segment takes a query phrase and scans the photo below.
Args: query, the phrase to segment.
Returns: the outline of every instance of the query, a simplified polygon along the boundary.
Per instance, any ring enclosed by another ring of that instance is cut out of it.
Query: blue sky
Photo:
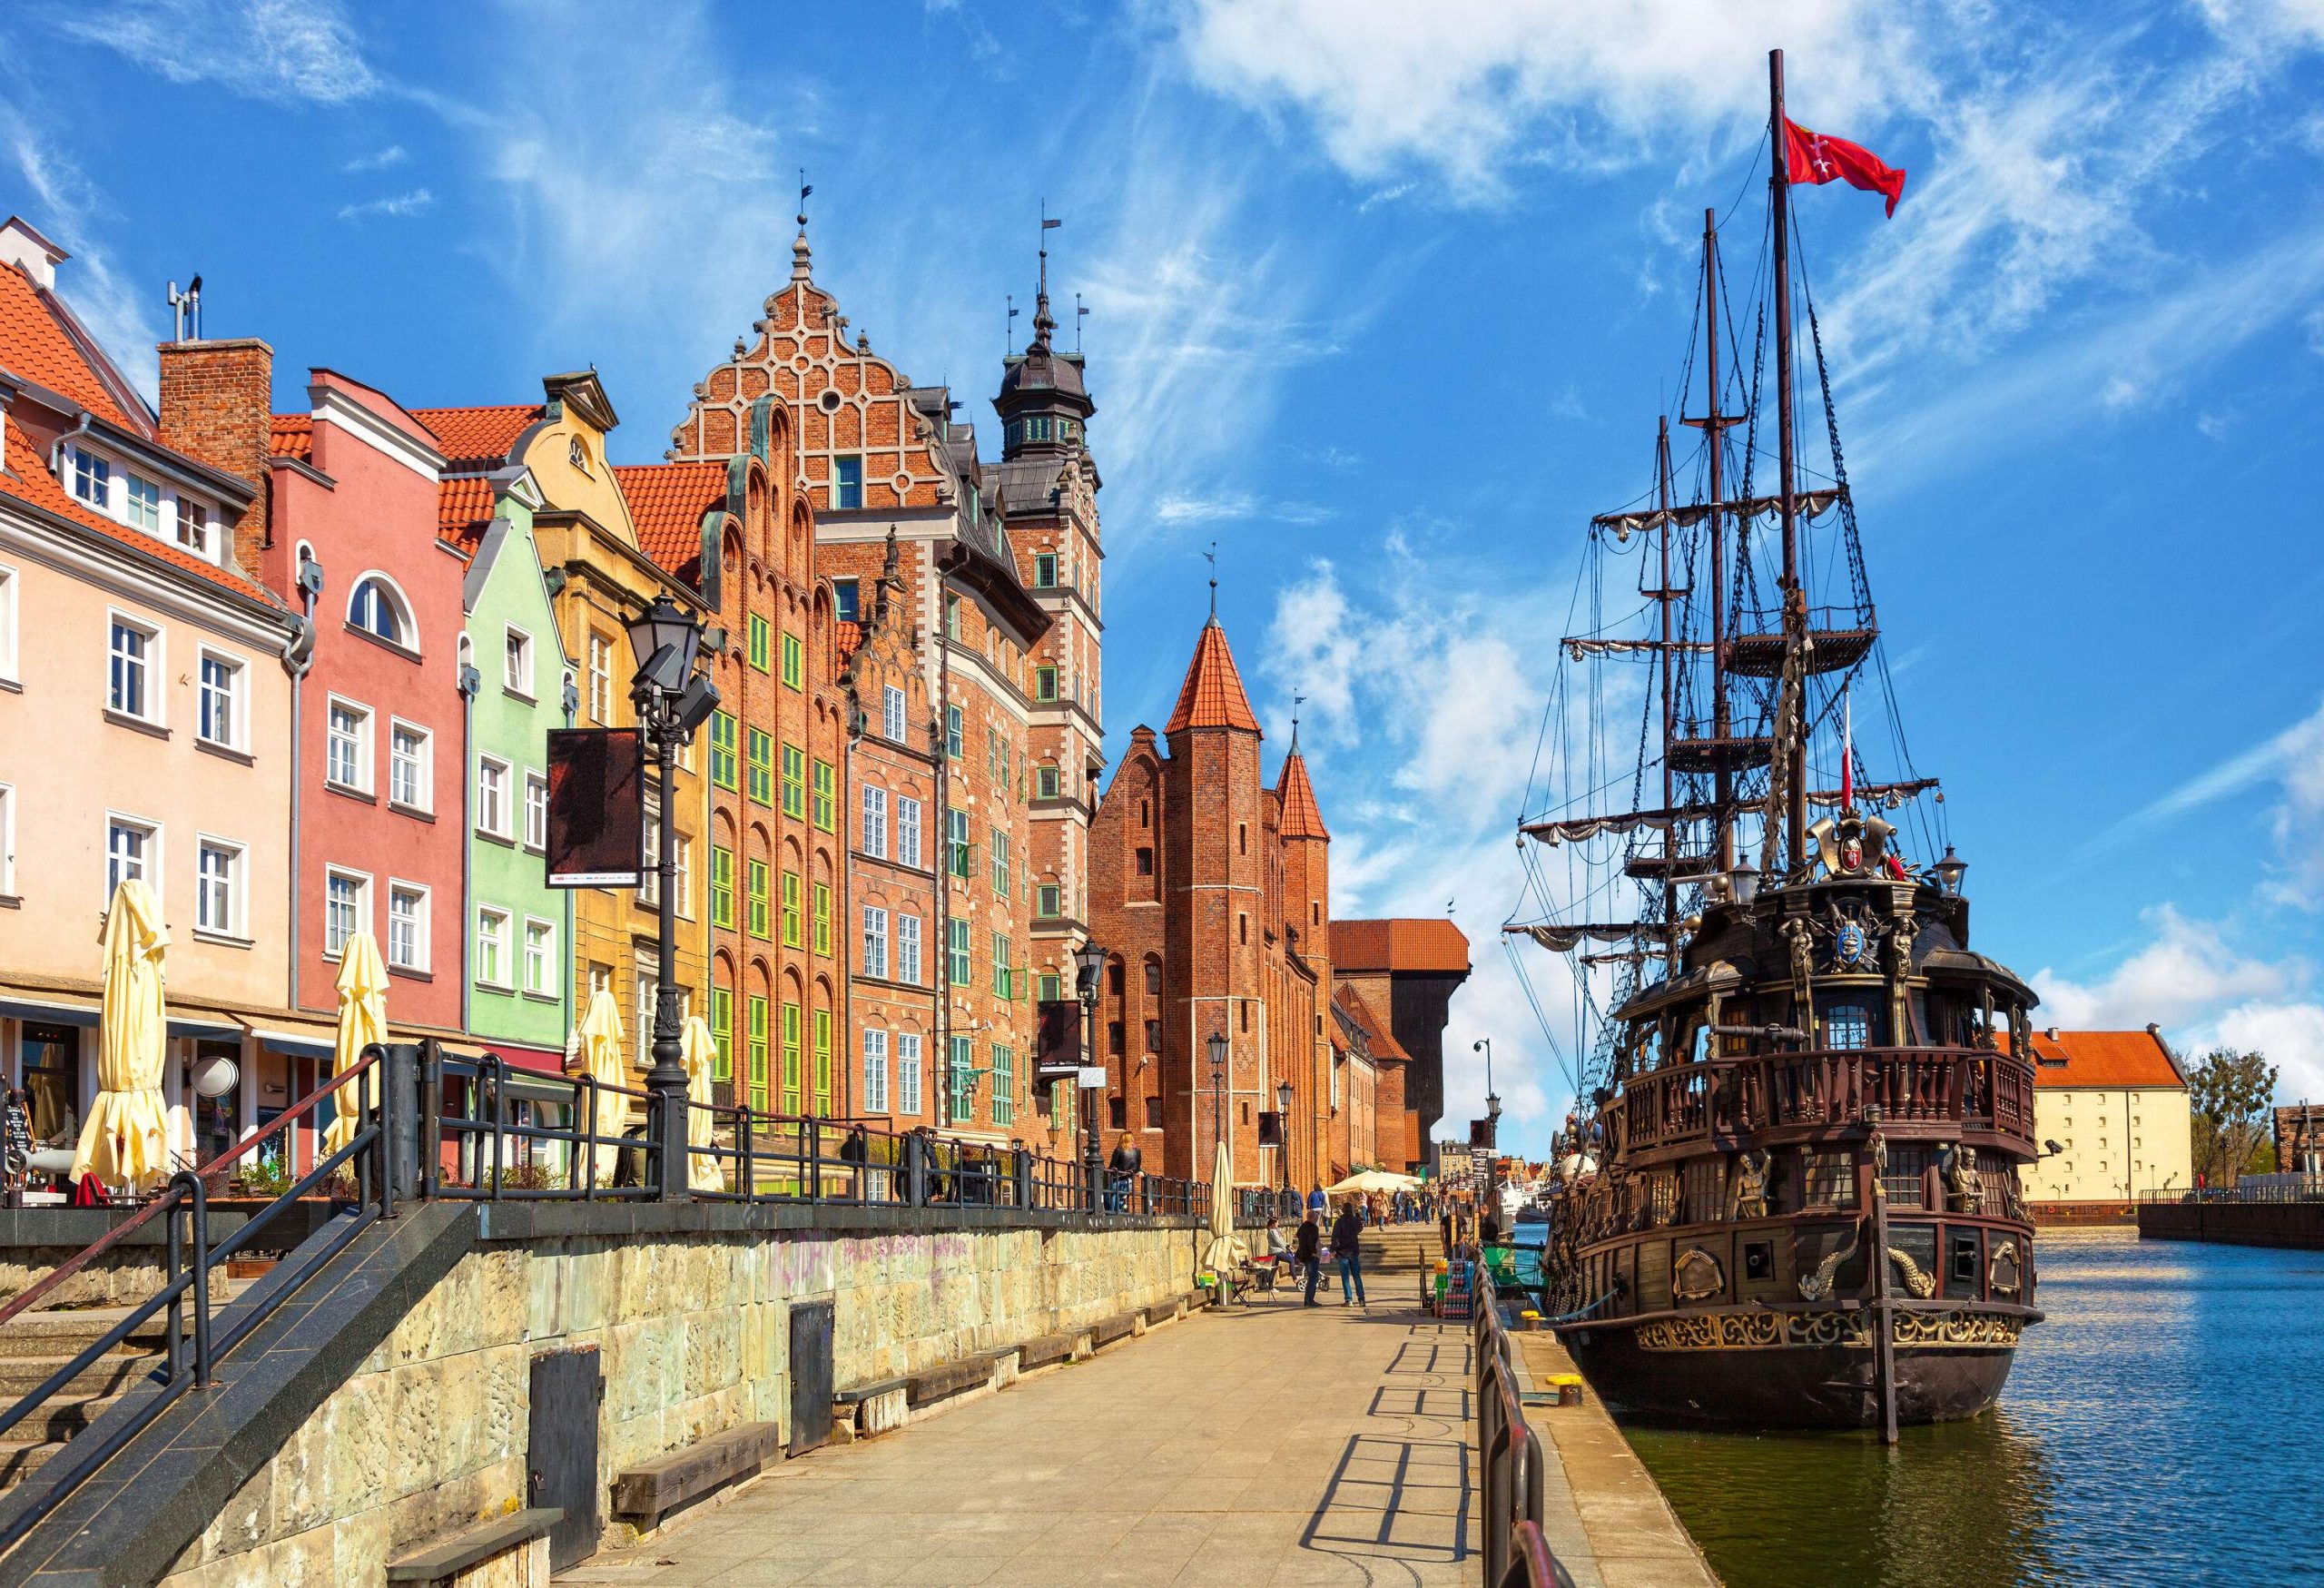
[[[1219,542],[1222,615],[1275,745],[1299,692],[1345,913],[1455,912],[1480,971],[1454,1008],[1450,1096],[1466,1112],[1483,1092],[1470,1041],[1492,1035],[1511,1139],[1542,1150],[1567,1090],[1496,938],[1519,890],[1511,846],[1587,517],[1637,495],[1687,335],[1701,207],[1744,205],[1732,250],[1755,247],[1766,47],[1788,47],[1793,113],[1911,171],[1898,215],[1840,187],[1802,193],[1803,246],[1832,349],[1872,578],[1919,762],[1944,774],[1984,950],[2036,976],[2056,1024],[2162,1025],[2177,1042],[2260,1045],[2284,1067],[2286,1096],[2324,1096],[2324,666],[2313,417],[2324,402],[2324,16],[2314,0],[2040,7],[1651,0],[1623,9],[1512,0],[1443,13],[1391,0],[803,6],[467,5],[355,9],[279,0],[94,0],[0,21],[0,199],[74,252],[61,284],[134,367],[167,327],[162,283],[202,271],[209,333],[264,335],[278,350],[278,403],[295,404],[305,366],[330,363],[417,405],[527,399],[544,372],[595,363],[625,418],[617,455],[656,459],[691,386],[786,276],[797,168],[807,167],[818,276],[876,346],[921,380],[949,380],[988,433],[1009,292],[1027,304],[1044,199],[1060,308],[1083,293],[1108,552],[1107,718],[1113,744],[1166,714],[1204,607],[1202,548]]]

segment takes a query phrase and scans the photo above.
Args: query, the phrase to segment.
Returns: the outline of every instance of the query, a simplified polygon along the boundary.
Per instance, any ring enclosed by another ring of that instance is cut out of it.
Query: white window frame
[[[168,518],[171,538],[179,547],[206,562],[219,562],[218,546],[221,525],[207,503],[194,501],[181,495],[172,495],[170,499],[172,509]],[[198,533],[189,534],[199,525]]]
[[[15,873],[15,784],[0,784],[0,897],[16,898]]]
[[[18,599],[19,579],[14,566],[0,564],[0,681],[18,683]]]
[[[672,836],[676,893],[675,912],[678,918],[691,921],[694,917],[694,901],[691,889],[691,837],[682,833]]]
[[[431,729],[401,718],[390,717],[390,727],[389,794],[390,804],[423,814],[432,814],[433,757],[433,735]],[[416,780],[416,800],[400,800],[395,796],[396,742],[399,732],[415,735],[419,742]]]
[[[61,482],[69,496],[81,504],[110,518],[118,516],[113,502],[119,471],[112,459],[75,443],[64,449],[60,469]],[[90,474],[103,471],[104,478],[100,482],[99,499],[84,495],[80,488],[80,477],[85,468]]]
[[[364,569],[350,584],[343,616],[347,626],[383,645],[415,656],[422,653],[415,607],[398,581],[379,568]],[[358,594],[371,585],[382,590],[402,632],[401,638],[390,639],[379,634],[376,629],[356,621],[355,606]]]
[[[196,833],[196,892],[195,931],[199,936],[248,941],[248,889],[247,844],[209,833]],[[209,897],[210,873],[205,870],[204,861],[212,852],[226,855],[229,864],[222,884],[226,892],[226,909],[224,921],[205,920]]]
[[[509,910],[480,902],[476,906],[473,932],[476,985],[492,990],[507,991],[516,990],[515,948],[508,931],[515,917]],[[496,975],[487,967],[485,949],[487,941],[487,922],[497,922],[497,931],[488,938],[495,947]]]
[[[591,721],[600,725],[610,725],[612,714],[611,641],[592,632],[586,641],[586,695],[585,703]]]
[[[862,852],[869,857],[885,859],[888,853],[888,796],[885,788],[868,783],[862,787],[861,812]]]
[[[556,995],[556,943],[557,923],[543,918],[528,916],[524,919],[520,959],[519,982],[522,991],[529,996],[554,999]],[[537,985],[534,974],[536,931],[542,934],[540,960],[541,975]]]
[[[431,970],[432,903],[431,892],[426,885],[390,876],[388,890],[386,962],[390,969],[427,973]],[[415,897],[419,906],[415,922],[416,961],[399,960],[395,952],[396,903],[399,893]]]
[[[888,1062],[888,1032],[879,1028],[866,1028],[863,1032],[862,1070],[864,1108],[867,1112],[885,1114],[889,1111]]]
[[[906,1117],[916,1117],[922,1111],[922,1038],[918,1032],[894,1032],[893,1043],[896,1071],[896,1111]]]
[[[923,806],[921,800],[900,794],[895,796],[895,839],[894,858],[901,863],[914,869],[920,868]]]
[[[373,793],[374,771],[374,712],[365,705],[332,693],[327,695],[325,712],[326,745],[325,785],[369,795]],[[357,721],[354,752],[354,770],[357,781],[350,783],[334,776],[332,755],[336,729],[332,719],[334,712],[343,709],[355,715]]]
[[[536,648],[532,634],[517,626],[508,625],[504,631],[504,690],[529,701],[535,699],[535,666]]]
[[[166,727],[166,695],[167,666],[165,633],[161,626],[119,607],[107,607],[107,628],[105,709],[113,715],[156,727]],[[136,664],[141,670],[144,710],[128,710],[113,703],[113,669],[117,654],[114,648],[116,626],[143,637],[144,648]]]
[[[322,912],[323,936],[323,959],[336,961],[341,957],[344,940],[339,949],[331,945],[331,910],[330,883],[335,879],[348,880],[355,884],[355,921],[351,932],[370,932],[372,929],[372,874],[348,867],[327,863],[325,867],[325,886]]]
[[[906,911],[897,911],[893,918],[894,959],[895,981],[915,986],[921,985],[921,918],[916,914]]]
[[[657,796],[649,792],[643,803],[643,864],[636,896],[638,904],[648,907],[658,907],[660,897],[660,876],[659,870],[664,832],[664,824]]]
[[[137,877],[146,882],[159,901],[162,895],[162,849],[163,827],[161,822],[123,812],[108,810],[105,814],[104,872],[104,893],[99,910],[109,908],[114,889],[113,833],[117,827],[142,833],[146,842],[146,851],[138,863]]]
[[[205,644],[198,647],[196,678],[196,735],[202,742],[241,753],[249,748],[249,668],[245,657]],[[205,732],[206,707],[212,694],[207,670],[213,663],[223,668],[228,677],[227,696],[228,734],[221,738]]]
[[[122,470],[121,517],[126,526],[157,538],[162,538],[167,514],[165,504],[167,494],[160,481],[147,478],[133,469]],[[137,504],[143,499],[150,499],[152,517],[150,524],[140,515]],[[150,495],[149,498],[143,496],[140,488]]]
[[[907,693],[901,687],[891,685],[883,686],[883,735],[892,743],[903,744],[907,737]]]
[[[525,795],[524,843],[527,849],[537,853],[545,853],[548,809],[548,784],[546,774],[528,768],[524,773]]]
[[[477,758],[475,779],[475,827],[478,833],[502,838],[513,837],[509,825],[514,765],[505,759],[479,753]],[[497,821],[487,809],[487,770],[494,771],[500,774],[497,799]]]
[[[862,974],[884,981],[888,977],[890,966],[889,945],[889,912],[883,907],[866,903],[862,909]]]

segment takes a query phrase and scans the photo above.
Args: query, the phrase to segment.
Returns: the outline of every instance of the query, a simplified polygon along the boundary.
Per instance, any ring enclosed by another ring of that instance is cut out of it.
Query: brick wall
[[[258,492],[231,529],[238,569],[255,579],[261,550],[269,544],[268,445],[271,397],[271,348],[266,341],[252,338],[160,345],[160,424],[162,442],[251,483]]]

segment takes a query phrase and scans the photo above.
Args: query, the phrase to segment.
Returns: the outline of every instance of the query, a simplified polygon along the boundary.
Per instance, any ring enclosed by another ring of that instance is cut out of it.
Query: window
[[[15,854],[15,811],[14,790],[11,785],[0,784],[0,897],[15,897],[15,884],[14,873]]]
[[[1052,666],[1041,666],[1036,669],[1036,698],[1041,701],[1055,701],[1058,697],[1058,669]]]
[[[1009,896],[1010,871],[1009,835],[996,826],[990,833],[992,883],[995,897],[1005,899]]]
[[[361,874],[332,868],[327,871],[324,952],[328,958],[340,955],[349,938],[369,927],[369,880]]]
[[[204,742],[231,748],[239,746],[242,713],[241,706],[243,673],[242,664],[230,657],[206,649],[201,654],[199,692],[198,735]]]
[[[838,578],[833,581],[835,621],[842,623],[856,623],[860,621],[859,581],[853,578]]]
[[[487,756],[479,756],[477,772],[475,824],[478,833],[507,837],[509,833],[509,788],[511,769],[507,763]],[[654,853],[652,833],[654,816],[649,812],[647,860],[650,867]]]
[[[1868,1047],[1871,1042],[1871,1009],[1866,1005],[1850,1001],[1829,1005],[1825,1011],[1826,1047],[1833,1049],[1858,1049]]]
[[[833,459],[832,508],[839,510],[860,509],[862,506],[863,462],[859,456],[840,456]]]
[[[522,973],[522,988],[527,994],[553,997],[556,993],[556,926],[552,922],[529,917],[525,923]]]
[[[162,719],[162,700],[153,677],[160,665],[161,640],[158,631],[115,615],[111,623],[110,638],[108,706],[113,713],[158,724]]]
[[[390,737],[390,802],[413,810],[424,811],[429,806],[429,735],[426,731],[405,724],[392,723]]]
[[[371,715],[367,708],[333,698],[328,706],[326,757],[326,778],[329,783],[359,793],[369,793]]]
[[[1162,1101],[1158,1096],[1149,1095],[1144,1100],[1145,1128],[1149,1130],[1160,1130],[1163,1127]]]
[[[804,818],[806,812],[805,792],[806,759],[804,752],[795,745],[786,743],[782,747],[782,808],[784,814],[794,818]]]
[[[727,987],[714,986],[712,990],[710,1020],[717,1050],[714,1071],[714,1080],[731,1082],[733,1077],[733,1056],[736,1049],[733,1026],[734,1011],[733,991]]]
[[[920,864],[921,801],[909,796],[898,795],[895,802],[896,825],[895,858],[901,863],[917,869]]]
[[[763,673],[770,672],[772,667],[772,626],[763,616],[751,615],[747,626],[747,652],[750,666]]]
[[[524,631],[512,626],[505,630],[504,687],[507,692],[530,699],[534,693],[534,651],[531,637]]]
[[[389,890],[387,962],[393,969],[425,972],[428,963],[428,896],[426,889],[409,883],[391,883]]]
[[[1157,1020],[1149,1020],[1144,1022],[1146,1051],[1157,1055],[1161,1050],[1161,1022]]]
[[[811,885],[810,894],[811,909],[811,951],[819,955],[829,956],[832,947],[832,893],[828,883],[817,883]]]
[[[970,819],[967,811],[955,807],[948,811],[950,860],[949,868],[952,875],[964,879],[970,877],[972,845],[970,839]]]
[[[862,972],[867,976],[884,980],[888,974],[888,945],[889,938],[888,912],[882,907],[865,905],[862,911]]]
[[[906,738],[906,697],[904,690],[893,686],[885,686],[882,694],[883,707],[882,725],[883,736],[894,743],[902,744]]]
[[[1238,944],[1246,945],[1248,941],[1247,932],[1248,921],[1247,913],[1238,912],[1236,919]]]
[[[737,750],[737,721],[733,714],[722,710],[714,713],[711,722],[710,769],[712,781],[716,787],[734,792],[738,787]]]
[[[129,526],[158,536],[162,527],[162,491],[159,484],[129,471],[125,476],[123,518]]]
[[[230,936],[242,936],[242,883],[243,849],[239,845],[207,838],[200,841],[197,858],[197,903],[196,926],[201,931]],[[0,832],[0,842],[5,842],[5,832]]]
[[[588,713],[593,723],[604,725],[610,721],[612,710],[612,643],[602,635],[593,634],[588,637],[586,656],[586,681]]]
[[[814,1110],[819,1114],[828,1114],[832,1107],[832,1018],[831,1011],[819,1009],[813,1014],[812,1042]]]
[[[12,680],[16,676],[17,587],[14,569],[0,565],[0,679]]]
[[[921,982],[921,922],[918,915],[900,912],[894,919],[896,958],[895,981],[916,986]]]
[[[884,858],[887,853],[887,794],[885,789],[867,784],[862,790],[862,826],[861,849],[867,857]]]
[[[70,449],[69,484],[73,494],[89,506],[110,515],[111,465],[109,461],[75,447]]]
[[[1238,854],[1248,855],[1248,823],[1236,823]]]
[[[1042,1002],[1055,1002],[1062,998],[1062,986],[1059,975],[1054,972],[1044,972],[1039,979],[1039,996]]]
[[[676,893],[675,913],[680,919],[692,920],[694,915],[691,889],[691,840],[682,833],[673,837],[673,857]]]
[[[884,1113],[888,1110],[888,1034],[883,1031],[868,1029],[863,1031],[862,1078],[863,1108],[869,1112]]]
[[[1162,972],[1158,961],[1149,959],[1145,962],[1144,971],[1145,991],[1148,996],[1158,997],[1162,991]]]
[[[796,690],[803,687],[803,656],[802,642],[795,634],[786,632],[782,636],[781,651],[782,663],[781,678],[785,686]]]
[[[1038,553],[1035,557],[1034,586],[1039,588],[1049,588],[1057,586],[1057,570],[1058,559],[1056,554],[1049,552]]]
[[[750,935],[764,940],[770,938],[770,868],[765,861],[753,859],[746,863],[746,885],[747,929]]]
[[[217,560],[212,544],[208,508],[182,497],[177,499],[176,538],[180,546],[205,560]]]
[[[1012,942],[1007,935],[995,931],[991,935],[992,982],[995,996],[1010,1000],[1016,995],[1012,957]]]
[[[545,774],[528,771],[525,776],[525,844],[536,853],[546,851],[548,814],[548,784]]]
[[[966,985],[971,981],[972,970],[970,943],[970,931],[969,922],[959,918],[948,919],[948,982],[952,985]]]
[[[1155,873],[1154,850],[1150,847],[1139,847],[1136,853],[1136,874],[1141,877],[1152,877]]]
[[[993,1080],[991,1111],[992,1122],[997,1128],[1013,1123],[1014,1101],[1014,1055],[1011,1047],[994,1043],[990,1049]]]
[[[1059,771],[1056,765],[1044,764],[1037,769],[1036,786],[1038,798],[1052,799],[1059,796],[1061,788]]]
[[[960,636],[960,605],[958,596],[948,595],[945,603],[945,632],[948,638],[958,640]]]
[[[475,942],[475,979],[479,985],[505,990],[509,984],[509,913],[503,910],[481,905],[478,906]]]
[[[649,1041],[657,1022],[660,991],[658,980],[648,962],[641,959],[636,967],[635,982],[635,1028],[643,1042]]]
[[[950,1117],[956,1122],[969,1119],[972,1110],[974,1078],[972,1038],[953,1035],[949,1041],[948,1092]]]
[[[1121,1055],[1125,1050],[1125,1030],[1123,1022],[1117,1021],[1108,1022],[1108,1052],[1116,1055]]]
[[[798,872],[786,869],[782,874],[782,942],[785,947],[803,947],[802,877]]]
[[[793,1114],[799,1112],[801,1098],[801,1005],[786,1001],[782,1007],[782,1111]]]
[[[347,621],[351,627],[398,646],[412,648],[414,641],[409,617],[399,595],[383,577],[374,575],[359,580],[350,592]]]
[[[1043,917],[1055,917],[1060,914],[1060,887],[1056,884],[1041,884],[1037,891],[1037,914]]]
[[[922,1040],[919,1034],[898,1032],[895,1036],[897,1111],[907,1116],[917,1116],[922,1109],[921,1084]]]
[[[730,847],[714,844],[712,851],[710,881],[712,923],[717,929],[731,929],[734,923],[734,852]]]
[[[771,733],[753,727],[748,732],[748,795],[751,800],[763,805],[772,806],[773,803],[773,743]]]
[[[748,1085],[749,1107],[759,1110],[766,1109],[768,1099],[769,1038],[768,1028],[768,1000],[763,995],[753,994],[746,998],[746,1064]]]
[[[818,830],[827,833],[836,833],[836,773],[833,764],[818,759],[812,764],[812,824]]]
[[[640,902],[649,906],[658,906],[660,896],[660,862],[662,854],[663,832],[660,809],[649,797],[643,813],[643,867],[637,896]]]
[[[964,748],[963,717],[961,708],[957,705],[948,705],[946,709],[946,752],[949,758],[958,759],[963,757]]]

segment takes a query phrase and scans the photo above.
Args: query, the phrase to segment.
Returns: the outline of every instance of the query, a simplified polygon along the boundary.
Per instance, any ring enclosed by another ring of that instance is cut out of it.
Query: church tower
[[[1295,1162],[1328,1161],[1328,1154],[1317,1149],[1327,1140],[1332,1117],[1331,1085],[1332,1047],[1328,1006],[1333,982],[1328,833],[1298,741],[1296,723],[1275,789],[1282,853],[1282,903],[1286,952],[1305,965],[1323,994],[1307,1011],[1307,1022],[1299,1031],[1276,1031],[1272,1047],[1276,1078],[1291,1080],[1295,1090],[1287,1145]]]

